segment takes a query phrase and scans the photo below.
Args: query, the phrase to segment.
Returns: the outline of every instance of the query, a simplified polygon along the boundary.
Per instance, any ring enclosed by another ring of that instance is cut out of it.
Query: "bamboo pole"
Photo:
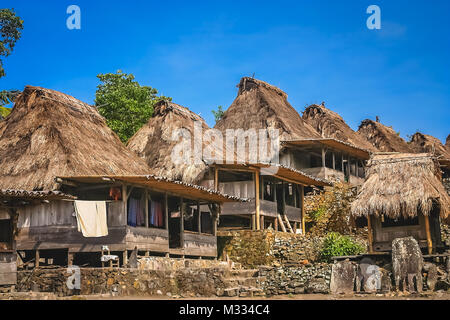
[[[427,240],[428,250],[428,254],[430,254],[431,255],[433,251],[433,245],[431,236],[429,220],[429,216],[428,215],[424,215],[425,221],[425,225]]]
[[[300,192],[301,204],[301,222],[302,234],[304,234],[306,233],[305,220],[304,200],[304,186],[301,186]]]
[[[219,187],[219,170],[216,166],[214,169],[214,190],[217,191],[218,191]]]

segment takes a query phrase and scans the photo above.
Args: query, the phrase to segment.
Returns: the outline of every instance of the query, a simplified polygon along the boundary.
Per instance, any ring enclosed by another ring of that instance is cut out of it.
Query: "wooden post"
[[[333,170],[337,169],[336,168],[336,165],[335,152],[332,152],[332,156]]]
[[[287,232],[287,231],[283,222],[282,217],[280,214],[277,214],[277,218],[280,226],[283,232]]]
[[[255,171],[254,173],[255,185],[255,196],[256,214],[256,218],[255,216],[256,222],[256,230],[261,230],[260,223],[261,223],[260,212],[260,192],[259,175],[259,171]]]
[[[128,200],[127,195],[127,186],[124,184],[122,184],[122,191],[123,213],[125,216],[125,225],[128,225],[128,219],[127,202]]]
[[[166,192],[164,195],[164,199],[165,217],[165,228],[168,232],[169,228],[169,216],[168,199],[168,195]]]
[[[369,253],[373,253],[373,234],[371,222],[371,217],[369,214],[367,218],[368,224],[368,235],[369,249]]]
[[[285,215],[286,209],[286,192],[285,192],[286,190],[284,181],[282,181],[282,200],[281,198],[282,202],[282,214]]]
[[[326,165],[325,164],[325,155],[326,151],[325,153],[325,149],[326,148],[322,147],[322,166],[324,169]]]
[[[201,234],[201,217],[200,204],[197,200],[197,205],[198,221],[198,233]]]
[[[124,252],[123,250],[123,267],[126,267],[128,264],[128,253],[126,249]]]
[[[68,252],[68,266],[72,266],[73,264],[74,257],[74,253]]]
[[[301,222],[302,234],[304,234],[306,233],[305,220],[304,200],[304,186],[301,186],[300,190],[301,212]]]
[[[180,200],[180,247],[183,248],[184,248],[184,198],[181,197]]]
[[[39,250],[36,250],[35,253],[35,267],[38,268],[40,264],[40,254]]]
[[[263,230],[264,230],[264,217],[265,216],[261,215],[260,220],[260,229]]]
[[[277,231],[278,231],[278,219],[276,218],[274,218],[274,230]]]
[[[431,255],[433,251],[433,245],[431,236],[429,220],[429,216],[428,215],[424,215],[425,225],[427,240],[428,250],[428,254],[430,254]]]

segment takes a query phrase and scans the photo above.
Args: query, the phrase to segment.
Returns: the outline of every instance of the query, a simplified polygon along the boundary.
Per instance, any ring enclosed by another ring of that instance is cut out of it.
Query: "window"
[[[365,177],[365,172],[363,162],[359,160],[358,163],[358,177],[363,178]]]
[[[263,187],[263,199],[266,200],[270,201],[274,201],[274,186],[272,181],[268,181],[265,179],[264,178]]]
[[[342,164],[342,154],[338,153],[336,153],[335,156],[335,170],[339,171],[343,171]]]
[[[127,225],[135,227],[140,227],[145,226],[145,194],[144,189],[138,188],[133,188],[133,189],[128,199],[127,204],[128,215],[127,216]]]
[[[184,206],[185,206],[184,211],[184,230],[188,231],[197,232],[199,231],[199,213],[197,205],[197,203],[192,201],[185,201]]]
[[[210,211],[209,210],[207,211],[201,211],[201,233],[210,234],[214,234],[214,223],[212,215]]]
[[[333,152],[329,151],[328,150],[325,154],[325,165],[328,169],[329,168],[333,169]]]
[[[317,167],[322,167],[322,157],[314,153],[311,153],[310,163],[310,167],[312,168]]]
[[[165,214],[165,200],[163,194],[155,193],[149,193],[148,196],[149,197],[148,202],[148,226],[152,228],[159,228],[163,229],[166,227]]]
[[[354,176],[356,176],[356,172],[357,168],[356,160],[352,158],[350,158],[350,174]]]
[[[11,249],[12,239],[12,227],[11,220],[9,219],[4,219],[0,220],[0,251],[3,250],[7,250]]]

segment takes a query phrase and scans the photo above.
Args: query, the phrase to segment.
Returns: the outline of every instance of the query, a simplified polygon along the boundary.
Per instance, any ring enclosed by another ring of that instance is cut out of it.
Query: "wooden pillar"
[[[368,235],[369,249],[369,253],[373,253],[373,233],[371,221],[371,217],[369,214],[367,218],[368,224]]]
[[[286,190],[284,181],[282,181],[282,200],[281,198],[282,202],[282,213],[284,216],[286,209]]]
[[[128,251],[126,250],[124,251],[123,252],[123,267],[126,267],[128,264]]]
[[[326,151],[325,153],[325,149],[326,148],[322,147],[322,167],[325,168],[325,155]]]
[[[168,195],[166,192],[164,195],[164,200],[165,216],[165,229],[168,230],[169,230],[169,216],[168,199]]]
[[[304,200],[304,186],[301,186],[300,190],[301,212],[301,224],[302,234],[304,234],[306,233],[305,220]]]
[[[74,253],[68,252],[68,256],[67,260],[68,262],[68,266],[72,266],[73,265],[74,257]]]
[[[429,217],[428,215],[424,215],[425,225],[427,239],[428,253],[429,254],[431,255],[433,251],[433,246],[430,229]]]
[[[127,194],[127,186],[124,184],[122,184],[122,197],[123,213],[125,216],[125,225],[128,225],[128,216],[127,203],[128,199]]]
[[[180,244],[181,248],[184,248],[184,198],[180,198]]]
[[[40,254],[39,250],[35,250],[35,266],[36,268],[39,267],[40,263]]]
[[[256,230],[261,230],[260,221],[261,223],[260,212],[260,192],[259,175],[259,171],[255,171],[254,173],[255,185],[255,196],[256,214],[256,218],[255,216],[256,222]]]
[[[264,230],[264,217],[265,216],[261,215],[260,220],[260,230]]]
[[[149,226],[149,214],[148,197],[148,191],[146,188],[144,193],[145,203],[145,227],[148,228]]]
[[[197,200],[197,206],[198,218],[197,222],[198,220],[198,233],[201,234],[201,217],[200,204]]]
[[[276,217],[274,220],[274,230],[277,231],[278,231],[278,220]]]

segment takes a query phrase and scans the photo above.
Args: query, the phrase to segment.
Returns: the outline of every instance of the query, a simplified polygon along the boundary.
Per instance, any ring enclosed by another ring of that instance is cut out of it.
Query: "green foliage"
[[[16,16],[13,9],[0,9],[0,56],[7,57],[11,54],[17,41],[20,39],[23,28],[23,20],[20,19],[20,17]],[[3,63],[0,58],[0,78],[5,76],[5,71],[3,67]]]
[[[4,106],[14,102],[15,99],[21,92],[17,90],[2,90],[4,91],[0,91],[0,106]]]
[[[8,116],[11,110],[11,109],[0,106],[0,120],[1,120],[7,116]]]
[[[106,120],[109,127],[118,134],[119,138],[125,143],[147,122],[153,113],[154,105],[161,100],[171,100],[171,98],[161,96],[157,96],[158,91],[150,86],[141,86],[135,79],[134,75],[124,73],[120,70],[115,73],[100,74],[97,76],[102,83],[97,87],[95,102],[99,112]]]
[[[359,254],[364,252],[365,250],[364,246],[357,242],[349,236],[345,236],[335,232],[332,232],[327,235],[323,241],[322,248],[320,254],[321,260],[329,262],[333,256],[341,256],[354,255]]]
[[[223,117],[225,111],[224,111],[222,106],[218,106],[217,110],[212,110],[213,115],[214,115],[216,123]]]

